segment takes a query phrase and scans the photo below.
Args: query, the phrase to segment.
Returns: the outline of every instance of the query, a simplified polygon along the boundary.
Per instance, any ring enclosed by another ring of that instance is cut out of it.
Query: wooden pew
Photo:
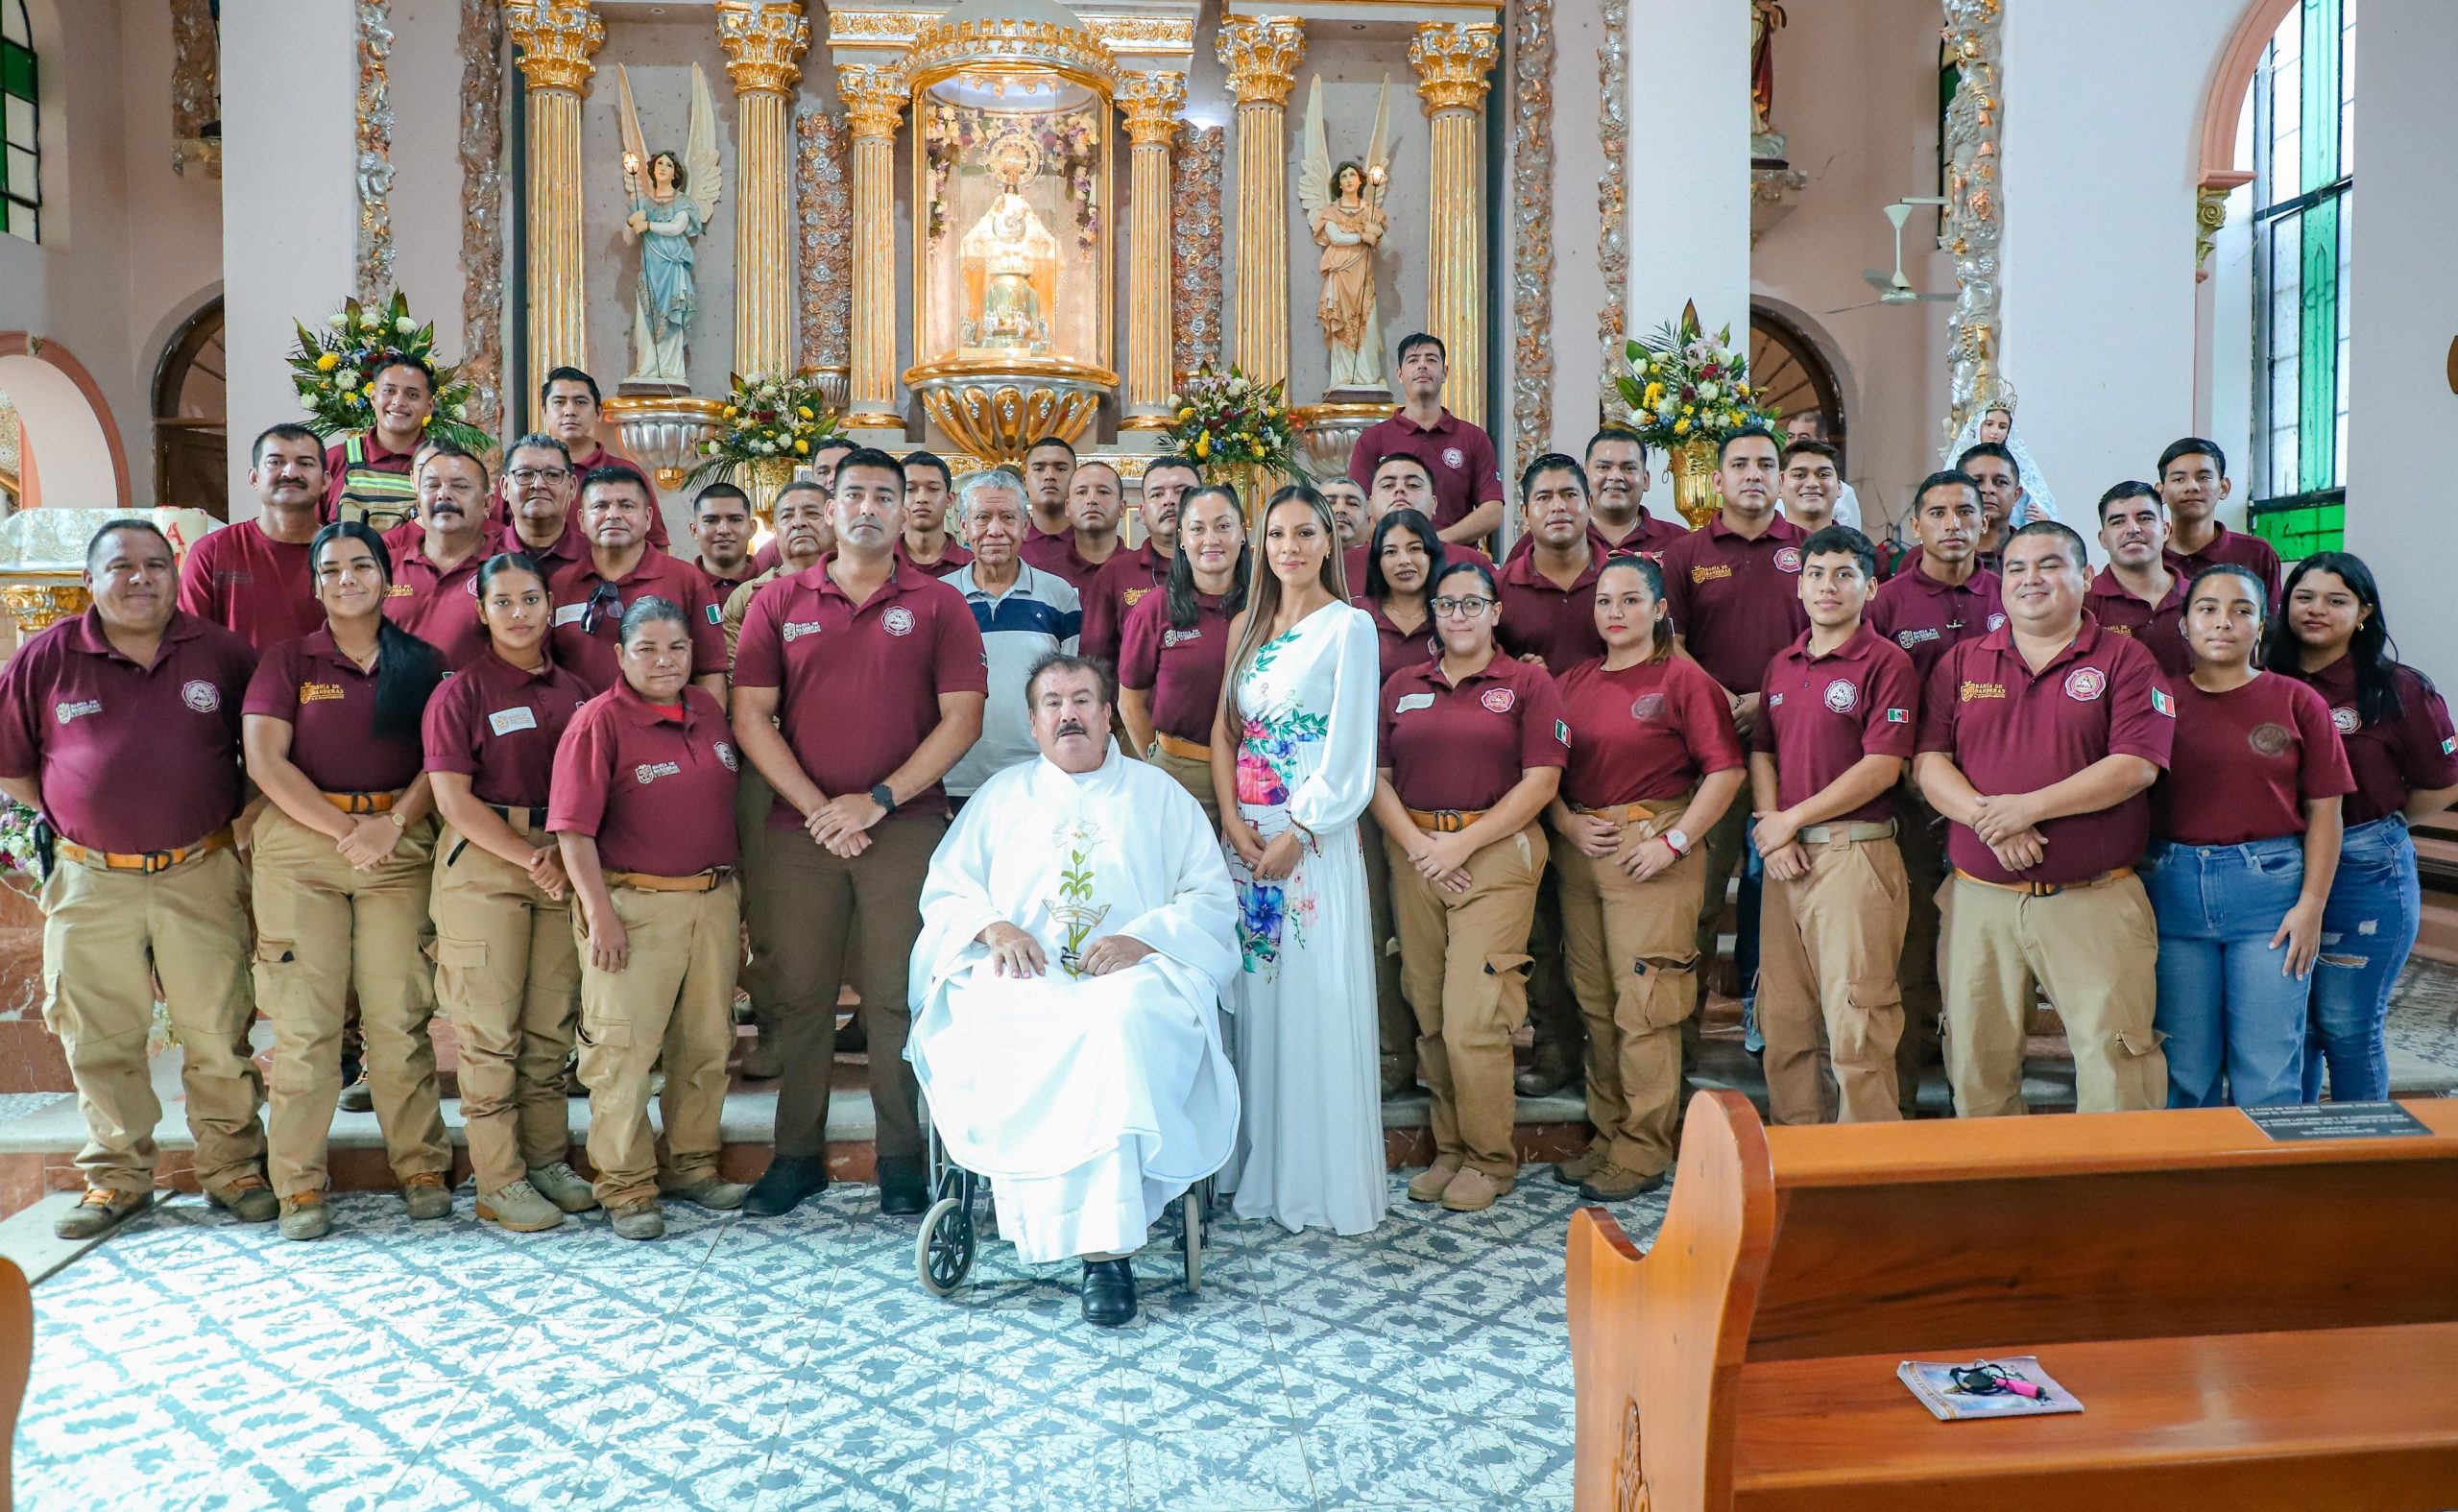
[[[2458,1507],[2458,1099],[2405,1103],[2432,1132],[2424,1137],[2274,1142],[2236,1109],[1768,1129],[1741,1094],[1700,1092],[1690,1105],[1673,1198],[1659,1239],[1644,1259],[1602,1209],[1581,1209],[1571,1223],[1566,1288],[1577,1383],[1577,1512],[2424,1512]],[[1961,1360],[2030,1353],[2084,1404],[2083,1413],[2002,1421],[1938,1422],[1894,1376],[1901,1359]]]

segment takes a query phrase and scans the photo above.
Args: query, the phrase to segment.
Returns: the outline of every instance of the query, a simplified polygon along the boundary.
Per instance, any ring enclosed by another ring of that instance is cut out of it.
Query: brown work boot
[[[1513,1085],[1518,1095],[1530,1098],[1550,1096],[1571,1086],[1576,1074],[1576,1068],[1563,1058],[1540,1051],[1530,1065],[1516,1073]]]
[[[509,1232],[525,1233],[541,1232],[560,1225],[566,1218],[565,1211],[545,1198],[527,1179],[518,1179],[494,1191],[479,1191],[475,1203],[475,1213],[479,1219],[495,1223]]]
[[[612,1206],[607,1209],[613,1230],[618,1236],[638,1240],[652,1240],[663,1237],[665,1228],[660,1205],[655,1199],[649,1199],[634,1203]]]
[[[1498,1178],[1474,1167],[1461,1167],[1440,1193],[1440,1204],[1448,1211],[1462,1212],[1480,1212],[1492,1206],[1495,1201],[1515,1188],[1515,1176]]]
[[[729,1183],[712,1175],[689,1181],[660,1179],[659,1186],[662,1195],[691,1203],[702,1208],[714,1211],[730,1211],[741,1207],[750,1190],[749,1184]]]
[[[339,1111],[350,1113],[366,1113],[374,1111],[372,1086],[362,1071],[342,1089],[336,1101]]]
[[[1578,1156],[1554,1164],[1551,1168],[1552,1179],[1559,1185],[1575,1188],[1581,1186],[1609,1161],[1609,1150],[1605,1140],[1598,1138]]]
[[[1458,1160],[1439,1160],[1408,1184],[1407,1194],[1410,1202],[1431,1203],[1438,1201],[1461,1167]]]
[[[1665,1182],[1665,1173],[1644,1174],[1617,1165],[1608,1160],[1595,1170],[1579,1187],[1578,1194],[1589,1201],[1616,1201],[1627,1199],[1660,1188]]]
[[[154,1195],[151,1189],[128,1190],[91,1187],[78,1204],[55,1221],[55,1235],[61,1239],[80,1240],[100,1236],[152,1204]]]
[[[529,1166],[525,1173],[529,1183],[538,1192],[566,1213],[578,1213],[595,1210],[598,1206],[591,1183],[579,1175],[567,1162],[559,1160],[543,1166]]]
[[[445,1175],[434,1172],[422,1172],[409,1177],[403,1184],[401,1192],[408,1216],[415,1220],[442,1219],[450,1215],[454,1208],[451,1191]]]
[[[211,1206],[230,1212],[239,1221],[245,1223],[261,1223],[274,1221],[279,1213],[279,1202],[264,1176],[253,1171],[220,1188],[208,1189],[205,1194]]]
[[[309,1189],[280,1200],[278,1229],[282,1237],[295,1240],[313,1240],[325,1236],[331,1231],[331,1218],[325,1193],[320,1189]]]

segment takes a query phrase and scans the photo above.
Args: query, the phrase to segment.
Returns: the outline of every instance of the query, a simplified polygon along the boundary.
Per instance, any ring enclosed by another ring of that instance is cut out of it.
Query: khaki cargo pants
[[[1942,937],[1940,969],[1946,998],[1945,1060],[1959,1117],[2025,1113],[2021,1083],[2025,1036],[2036,987],[2044,989],[2063,1020],[2075,1065],[2078,1112],[2141,1111],[2166,1106],[2167,1070],[2155,1027],[2157,926],[2143,885],[2132,874],[2041,897],[1953,875],[1941,892]]]
[[[1417,1019],[1407,998],[1402,980],[1402,948],[1394,914],[1391,860],[1387,843],[1369,813],[1361,822],[1366,831],[1362,834],[1376,998],[1380,1053],[1404,1068],[1412,1081],[1419,1076]]]
[[[181,1072],[199,1183],[213,1191],[259,1169],[266,1143],[259,1118],[264,1091],[248,1043],[254,1008],[247,978],[249,930],[242,864],[228,847],[154,875],[60,861],[42,887],[44,1020],[62,1043],[89,1137],[76,1160],[89,1187],[133,1192],[152,1189],[157,1165],[154,1131],[161,1116],[146,1052],[158,982],[182,1056]]]
[[[1533,822],[1517,834],[1482,846],[1467,860],[1469,890],[1457,894],[1429,881],[1410,864],[1400,843],[1385,837],[1404,993],[1419,1027],[1414,1048],[1430,1089],[1436,1163],[1475,1168],[1502,1180],[1515,1179],[1518,1164],[1513,1138],[1516,1110],[1511,1039],[1527,1016],[1528,940],[1546,857],[1544,833]]]
[[[435,1057],[428,1030],[435,1005],[426,954],[435,824],[432,818],[409,826],[385,863],[367,873],[354,870],[326,836],[301,825],[269,804],[254,827],[253,879],[257,936],[255,976],[257,1003],[273,1021],[276,1038],[268,1114],[271,1181],[281,1197],[327,1188],[326,1147],[341,1084],[340,1056],[346,1001],[354,987],[363,1028],[366,1070],[391,1166],[400,1181],[420,1173],[448,1174],[452,1163],[439,1106]]]
[[[703,891],[653,891],[614,884],[609,890],[628,941],[629,960],[621,972],[604,972],[589,962],[582,909],[572,911],[582,968],[579,1074],[591,1095],[587,1153],[597,1173],[593,1193],[609,1209],[656,1199],[662,1178],[677,1186],[715,1176],[734,1028],[732,1010],[740,957],[740,885],[730,877]],[[665,1135],[663,1159],[648,1116],[652,1072],[662,1062],[665,1082],[659,1104]]]
[[[1695,936],[1709,863],[1701,844],[1645,883],[1634,880],[1610,859],[1593,860],[1558,834],[1551,846],[1560,883],[1569,974],[1587,1028],[1586,1093],[1589,1116],[1614,1164],[1649,1176],[1672,1168],[1682,1085],[1681,1026],[1692,1018],[1698,1003],[1697,971],[1701,961]],[[1687,799],[1623,826],[1620,843],[1653,837],[1677,825]]]
[[[570,1144],[563,1064],[573,1044],[578,1012],[579,966],[568,902],[549,900],[526,874],[446,827],[440,836],[431,895],[438,1005],[456,1027],[459,1043],[458,1079],[464,1125],[478,1189],[490,1193],[525,1178],[525,1170],[567,1160]],[[518,834],[531,835],[525,813],[507,820]]]
[[[1209,760],[1182,756],[1164,748],[1157,742],[1145,755],[1148,762],[1170,777],[1197,802],[1217,834],[1219,825],[1217,799]]]
[[[1892,838],[1847,839],[1850,825],[1836,821],[1822,843],[1804,846],[1812,865],[1807,875],[1787,883],[1768,875],[1761,923],[1761,965],[1757,1007],[1772,1116],[1778,1124],[1899,1120],[1895,1054],[1904,1023],[1897,972],[1909,905],[1904,867]]]

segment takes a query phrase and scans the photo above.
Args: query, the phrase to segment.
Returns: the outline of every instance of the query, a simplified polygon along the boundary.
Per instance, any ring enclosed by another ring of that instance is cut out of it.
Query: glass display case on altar
[[[916,135],[915,366],[904,376],[934,424],[968,452],[993,460],[1015,460],[1038,435],[1081,436],[1119,379],[1112,368],[1113,79],[1095,59],[1077,67],[1060,47],[1037,57],[966,56],[918,67],[913,80]]]

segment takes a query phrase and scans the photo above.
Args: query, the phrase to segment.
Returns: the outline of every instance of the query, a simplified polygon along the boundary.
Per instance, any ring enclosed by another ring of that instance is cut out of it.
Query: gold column
[[[794,368],[794,325],[791,106],[810,31],[799,0],[771,0],[763,7],[751,0],[717,0],[716,26],[736,97],[736,202],[734,369],[744,374],[786,372]]]
[[[1159,430],[1170,424],[1166,403],[1172,389],[1170,275],[1172,206],[1170,145],[1186,97],[1185,75],[1175,71],[1124,74],[1117,99],[1130,142],[1128,340],[1124,415],[1120,426],[1125,430]]]
[[[837,89],[846,108],[851,132],[852,235],[853,239],[850,399],[849,427],[904,429],[904,419],[895,406],[896,305],[893,147],[908,91],[901,70],[892,65],[840,64]]]
[[[1499,52],[1499,26],[1489,23],[1422,23],[1408,49],[1432,133],[1427,329],[1444,342],[1451,371],[1445,396],[1452,413],[1473,423],[1483,423],[1485,300],[1482,110],[1489,74]]]
[[[1219,31],[1217,54],[1227,72],[1237,107],[1237,203],[1234,228],[1236,274],[1231,359],[1246,375],[1265,384],[1282,381],[1289,373],[1289,327],[1286,106],[1305,46],[1303,24],[1291,17],[1225,20]]]
[[[533,374],[559,365],[588,367],[583,250],[584,166],[581,159],[581,104],[594,70],[591,56],[604,41],[604,25],[586,0],[507,0],[506,18],[526,87],[527,365]]]

